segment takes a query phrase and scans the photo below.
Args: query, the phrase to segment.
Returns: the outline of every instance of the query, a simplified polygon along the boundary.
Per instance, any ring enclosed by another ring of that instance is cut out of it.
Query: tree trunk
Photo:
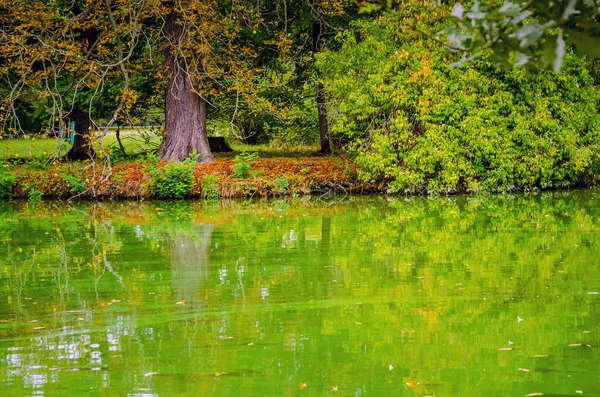
[[[84,160],[93,158],[95,154],[88,137],[90,133],[91,121],[89,114],[77,107],[75,107],[72,113],[73,118],[75,122],[75,132],[74,143],[72,147],[66,155],[67,160]]]
[[[193,82],[186,64],[183,60],[179,59],[175,49],[168,45],[165,51],[165,62],[168,69],[168,79],[166,88],[165,109],[165,137],[160,150],[160,160],[180,162],[188,158],[195,150],[198,155],[198,161],[202,163],[214,162],[214,158],[209,147],[206,128],[206,101],[193,91]],[[177,24],[177,15],[174,11],[166,17],[165,26],[165,33],[170,41],[176,46],[182,39],[184,32],[182,26]]]
[[[323,154],[330,154],[331,152],[327,119],[326,100],[323,86],[319,79],[318,71],[316,71],[317,75],[316,94],[316,98],[318,113],[318,122],[320,138],[320,149],[318,153]],[[314,21],[312,27],[312,44],[313,42],[312,50],[315,54],[321,51],[321,25],[319,21]]]

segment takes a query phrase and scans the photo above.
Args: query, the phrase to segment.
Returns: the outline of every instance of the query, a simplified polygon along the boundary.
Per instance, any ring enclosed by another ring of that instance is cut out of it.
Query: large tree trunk
[[[91,120],[88,112],[83,111],[76,106],[72,112],[72,116],[75,122],[75,132],[74,143],[72,147],[66,155],[66,158],[70,160],[86,160],[94,157],[95,153],[91,146],[89,139]]]
[[[320,149],[318,153],[323,154],[330,154],[331,152],[327,119],[326,100],[323,86],[319,79],[318,70],[317,72],[316,98],[318,113],[318,122],[320,138]],[[312,50],[314,54],[320,52],[321,46],[321,25],[319,21],[314,21],[312,27]]]
[[[174,46],[168,46],[165,51],[165,61],[168,68],[168,80],[166,89],[165,108],[165,137],[160,150],[160,160],[180,162],[188,158],[195,148],[198,157],[198,161],[204,163],[213,162],[214,158],[209,147],[206,128],[206,101],[193,91],[193,82],[185,62],[179,58]],[[182,40],[183,28],[177,24],[177,15],[174,11],[166,17],[165,26],[165,33],[170,41],[176,46]]]

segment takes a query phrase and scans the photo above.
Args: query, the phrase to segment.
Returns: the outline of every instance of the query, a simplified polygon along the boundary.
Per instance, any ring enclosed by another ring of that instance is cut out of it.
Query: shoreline
[[[578,189],[595,187],[584,183],[569,185],[538,187],[512,187],[490,191],[486,190],[476,191],[467,188],[438,192],[430,192],[418,187],[399,192],[391,190],[386,180],[373,183],[360,181],[356,164],[348,157],[331,156],[325,157],[281,158],[261,158],[248,163],[243,178],[236,174],[238,164],[233,158],[216,158],[214,163],[202,164],[188,162],[180,163],[169,163],[146,160],[136,160],[120,162],[108,169],[104,163],[91,161],[53,164],[44,168],[34,168],[27,164],[15,164],[8,170],[0,170],[0,176],[10,174],[14,176],[13,184],[7,188],[0,179],[0,202],[11,198],[34,200],[48,199],[123,200],[145,200],[259,198],[273,197],[345,195],[365,195],[378,194],[408,196],[495,194]]]

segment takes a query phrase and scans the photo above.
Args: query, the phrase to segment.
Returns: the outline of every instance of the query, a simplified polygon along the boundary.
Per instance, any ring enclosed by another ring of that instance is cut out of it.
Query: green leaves
[[[510,63],[527,65],[538,60],[535,53],[523,50],[514,54],[508,46],[492,47],[481,53],[488,59],[471,59],[478,54],[465,52],[470,61],[460,70],[448,66],[459,57],[444,50],[430,37],[415,35],[412,29],[389,29],[410,17],[398,12],[384,15],[379,21],[363,22],[358,27],[359,33],[342,37],[340,51],[324,53],[319,63],[327,77],[331,101],[337,105],[332,131],[353,140],[352,150],[358,153],[356,161],[361,168],[360,175],[366,181],[386,181],[392,190],[412,192],[499,191],[539,187],[543,188],[595,183],[600,166],[600,115],[598,109],[600,96],[588,62],[575,56],[569,49],[564,28],[553,29],[553,35],[544,38],[548,54],[544,61],[551,67],[562,68],[560,75],[544,70],[532,75]],[[519,48],[519,40],[529,40],[538,34],[541,24],[522,30],[513,43]],[[408,15],[433,15],[432,10],[414,3],[402,11]],[[509,3],[503,12],[518,17],[519,13]],[[463,18],[480,18],[480,14],[464,11]],[[455,18],[461,17],[460,7],[454,9]],[[422,24],[433,23],[425,17]],[[499,63],[505,64],[503,69],[495,67]],[[353,40],[360,34],[362,41]]]
[[[503,64],[508,62],[513,53],[519,54],[519,64],[524,65],[531,62],[541,61],[543,67],[551,69],[557,72],[561,70],[566,52],[566,47],[573,44],[578,52],[594,57],[600,56],[600,51],[595,43],[600,32],[600,0],[579,1],[575,0],[559,1],[543,0],[517,1],[505,0],[501,6],[491,7],[475,2],[469,11],[460,3],[456,4],[451,14],[455,25],[444,30],[443,33],[449,41],[449,48],[453,51],[465,53],[462,64],[472,60],[492,49],[494,54],[503,56],[493,58],[496,63]]]

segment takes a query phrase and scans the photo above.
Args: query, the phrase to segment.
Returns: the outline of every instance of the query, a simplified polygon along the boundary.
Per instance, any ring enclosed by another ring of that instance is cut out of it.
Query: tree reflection
[[[209,255],[211,240],[215,225],[199,225],[187,231],[167,232],[166,239],[171,266],[173,292],[177,300],[186,304],[192,307],[200,305],[202,301],[201,295],[201,291],[209,272]]]

